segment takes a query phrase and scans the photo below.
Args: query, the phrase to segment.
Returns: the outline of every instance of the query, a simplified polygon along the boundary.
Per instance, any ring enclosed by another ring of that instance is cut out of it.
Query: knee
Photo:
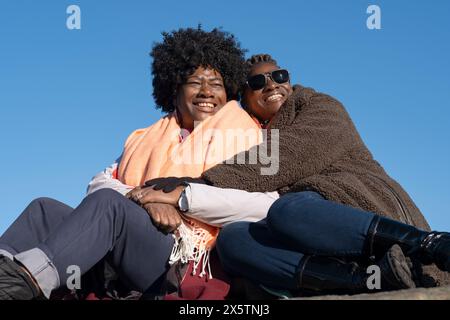
[[[86,197],[82,202],[78,208],[84,208],[86,212],[101,217],[107,216],[119,218],[120,221],[127,220],[131,217],[127,217],[126,210],[131,201],[124,196],[120,193],[112,189],[105,188],[96,191]]]
[[[22,213],[21,216],[26,216],[33,221],[40,224],[44,221],[54,224],[58,223],[64,219],[67,215],[71,213],[71,208],[59,201],[46,197],[41,197],[33,200]]]
[[[59,203],[60,202],[56,200],[51,198],[45,197],[40,197],[31,201],[30,206],[34,206],[43,207]]]
[[[29,204],[28,208],[32,208],[31,209],[26,211],[34,216],[38,216],[45,215],[45,216],[52,215],[56,213],[56,215],[62,214],[59,210],[54,209],[59,207],[62,203],[54,199],[46,197],[40,197],[35,199]]]
[[[96,191],[86,197],[86,199],[95,200],[93,201],[100,202],[104,202],[109,203],[115,201],[121,201],[124,199],[126,199],[123,195],[116,191],[112,189],[108,188],[104,188]]]
[[[283,230],[285,225],[291,223],[288,218],[288,212],[292,212],[292,202],[295,201],[295,194],[290,194],[283,196],[278,199],[273,203],[268,212],[267,219],[267,224],[270,230],[275,233],[279,233],[278,231]]]
[[[293,217],[297,225],[301,225],[302,220],[305,219],[310,212],[311,205],[315,205],[319,201],[323,200],[323,197],[319,194],[315,192],[305,191],[306,192],[292,193],[281,197],[273,203],[269,210],[267,217],[267,223],[270,230],[276,234],[282,234],[284,230],[294,222]]]

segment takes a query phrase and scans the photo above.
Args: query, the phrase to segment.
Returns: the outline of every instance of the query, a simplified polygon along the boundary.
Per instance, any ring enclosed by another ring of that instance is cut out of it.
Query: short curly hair
[[[176,30],[169,33],[163,31],[163,42],[154,44],[150,54],[153,59],[152,65],[153,85],[153,95],[157,107],[168,113],[175,110],[174,99],[177,93],[177,89],[184,83],[189,75],[193,74],[199,66],[216,69],[221,75],[224,81],[224,85],[228,100],[239,99],[239,90],[246,81],[245,54],[246,50],[241,48],[240,44],[232,34],[220,30],[216,28],[209,32],[202,30],[200,26],[196,29],[190,28]]]
[[[271,55],[267,54],[254,54],[256,55],[252,55],[246,62],[247,72],[250,72],[250,69],[255,65],[261,63],[270,63],[276,65],[277,65],[277,61],[274,59],[273,59]]]

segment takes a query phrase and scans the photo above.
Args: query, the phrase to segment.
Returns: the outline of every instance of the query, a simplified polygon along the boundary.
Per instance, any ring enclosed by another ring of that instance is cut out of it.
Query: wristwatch
[[[186,189],[189,188],[189,185],[185,187],[181,193],[178,202],[178,209],[182,212],[187,212],[189,209],[189,205],[186,193]]]

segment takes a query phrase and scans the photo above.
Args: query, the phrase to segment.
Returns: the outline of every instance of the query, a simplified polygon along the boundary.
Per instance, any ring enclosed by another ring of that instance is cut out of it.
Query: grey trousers
[[[106,257],[121,277],[126,279],[136,290],[144,291],[162,277],[168,269],[168,261],[174,241],[171,235],[167,235],[156,229],[146,211],[116,191],[109,189],[101,189],[86,197],[77,208],[73,209],[65,204],[49,198],[40,198],[32,201],[22,213],[0,238],[0,251],[9,253],[25,265],[35,277],[47,296],[53,288],[42,288],[42,286],[64,286],[70,273],[67,267],[78,266],[83,274]],[[53,276],[59,279],[46,279]],[[51,272],[52,268],[58,272]]]

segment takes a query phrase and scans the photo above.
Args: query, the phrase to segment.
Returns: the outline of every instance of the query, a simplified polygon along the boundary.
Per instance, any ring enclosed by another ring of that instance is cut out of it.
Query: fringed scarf
[[[184,140],[179,138],[182,131],[175,112],[164,117],[154,124],[147,128],[134,131],[127,139],[119,167],[118,176],[119,180],[128,185],[135,186],[141,186],[148,180],[161,177],[181,177],[185,176],[198,177],[205,171],[214,166],[249,148],[262,142],[262,136],[260,128],[250,116],[234,101],[230,101],[215,114],[197,125],[194,129]],[[202,264],[202,270],[199,275],[203,277],[207,272],[212,278],[209,263],[209,254],[214,245],[220,229],[184,215],[183,223],[174,234],[175,242],[169,261],[170,265],[181,260],[182,264],[192,260],[194,264],[193,274],[195,274],[199,265]]]

